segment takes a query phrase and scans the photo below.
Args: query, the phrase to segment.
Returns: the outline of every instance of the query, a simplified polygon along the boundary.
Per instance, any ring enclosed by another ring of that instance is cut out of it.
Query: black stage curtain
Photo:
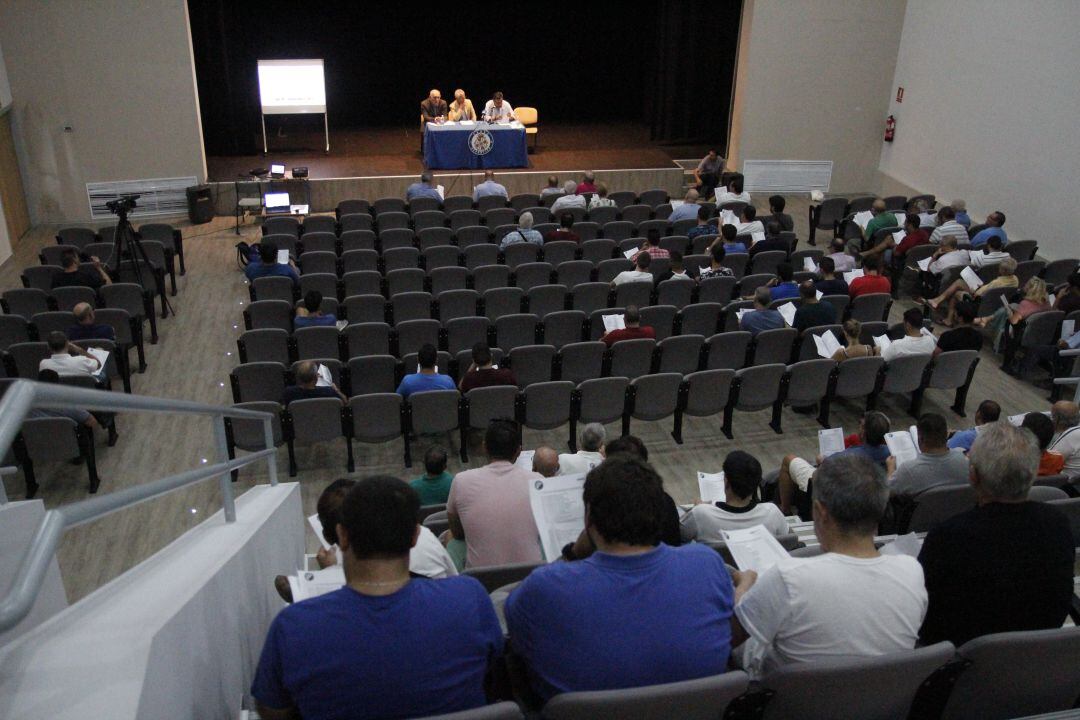
[[[725,154],[734,80],[742,0],[726,0],[707,2],[703,0],[660,0],[655,19],[655,51],[646,96],[646,107],[651,139],[672,144],[713,143],[721,154]]]
[[[259,103],[257,59],[324,58],[330,129],[396,126],[413,129],[418,123],[419,103],[434,86],[449,100],[456,86],[464,88],[478,110],[494,90],[502,90],[511,104],[536,106],[543,121],[599,123],[609,120],[651,122],[655,139],[723,142],[726,135],[735,44],[716,40],[737,34],[740,0],[725,10],[725,3],[662,1],[643,5],[615,2],[551,5],[482,0],[467,3],[297,2],[293,0],[188,0],[204,138],[210,155],[252,154],[260,150]],[[270,122],[308,123],[320,131],[322,117],[274,116]]]

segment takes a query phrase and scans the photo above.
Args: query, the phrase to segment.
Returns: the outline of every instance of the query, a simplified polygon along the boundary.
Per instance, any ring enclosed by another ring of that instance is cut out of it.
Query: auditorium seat
[[[505,269],[508,279],[510,268],[498,264],[499,251],[498,246],[487,241],[486,229],[484,229],[485,236],[481,242],[464,246],[464,259],[466,268],[474,272],[485,266],[496,266]]]
[[[601,206],[599,207],[590,208],[586,216],[589,221],[596,223],[603,228],[606,224],[617,220],[619,216],[619,210],[617,206]]]
[[[460,210],[471,210],[474,206],[471,196],[465,195],[457,195],[453,196],[448,196],[444,198],[442,203],[443,209],[448,215],[453,212]]]
[[[440,326],[438,320],[428,319],[417,319],[396,323],[394,327],[398,346],[397,355],[403,358],[407,355],[418,352],[421,347],[427,343],[438,348],[439,342]]]
[[[682,374],[677,372],[661,372],[637,377],[631,380],[628,397],[628,411],[625,417],[624,434],[629,434],[631,419],[650,421],[657,421],[673,416],[679,403],[679,394],[683,379]]]
[[[90,228],[82,227],[66,227],[58,230],[56,237],[57,244],[73,246],[80,249],[91,243],[98,242],[102,239],[96,231]]]
[[[234,403],[261,401],[280,402],[285,388],[285,381],[286,369],[279,362],[250,362],[239,365],[229,374]]]
[[[97,492],[101,481],[97,472],[96,457],[92,429],[65,417],[25,419],[12,445],[12,449],[18,464],[22,466],[26,487],[24,498],[32,499],[39,488],[35,468],[48,463],[56,463],[79,458],[86,468],[88,479],[88,492],[92,494]]]
[[[540,252],[540,248],[533,243],[519,242],[508,246],[503,252],[503,263],[512,270],[516,269],[520,265],[527,263],[533,263],[537,262]]]
[[[432,294],[438,299],[445,291],[460,290],[468,288],[469,278],[469,273],[467,268],[459,266],[451,266],[447,267],[439,267],[426,271]]]
[[[348,199],[339,202],[335,209],[336,218],[340,221],[343,216],[350,214],[370,214],[371,209],[368,201],[364,199]]]
[[[252,453],[266,448],[265,429],[262,421],[224,417],[224,426],[228,459],[235,459],[237,448]],[[271,447],[279,447],[285,442],[282,424],[282,408],[275,400],[233,404],[235,408],[268,413],[272,414],[271,427]],[[234,470],[231,474],[233,482],[238,479],[239,470]]]
[[[377,245],[377,237],[373,230],[367,229],[356,229],[352,230],[343,231],[340,237],[340,248],[343,258],[345,253],[360,250],[370,252],[375,252]]]
[[[289,476],[295,477],[298,469],[295,454],[295,445],[297,441],[308,443],[327,442],[340,438],[344,439],[347,449],[347,461],[346,468],[349,473],[354,472],[354,465],[351,445],[345,432],[342,404],[337,398],[313,398],[309,399],[293,400],[286,409],[284,417],[284,429],[289,455]]]
[[[534,382],[523,388],[521,397],[522,407],[522,425],[531,429],[549,430],[561,427],[571,421],[572,399],[575,388],[574,382],[564,381]]]
[[[751,310],[754,306],[754,300],[744,300],[736,299],[724,306],[724,317],[722,321],[722,330],[729,332],[738,330],[740,326],[738,314],[739,310]]]
[[[519,345],[510,349],[507,361],[507,367],[513,371],[519,389],[523,389],[532,384],[551,381],[553,376],[553,369],[557,353],[557,349],[552,345],[544,344]]]
[[[539,194],[531,193],[518,193],[509,198],[509,206],[519,213],[540,205],[540,198]],[[517,112],[520,116],[521,108],[518,107]]]
[[[698,370],[701,353],[705,340],[702,335],[690,334],[684,334],[664,338],[659,341],[657,347],[660,359],[658,369],[659,373],[675,372],[686,376]]]
[[[462,464],[469,462],[468,449],[468,435],[470,430],[485,431],[492,420],[503,418],[516,418],[518,388],[514,386],[495,386],[477,387],[464,394],[460,402],[461,421],[459,425],[460,437],[459,447]]]
[[[967,394],[974,375],[975,369],[979,362],[979,355],[977,350],[960,350],[941,353],[933,361],[926,386],[929,389],[956,389],[956,395],[951,409],[961,417],[966,417],[965,406]],[[914,407],[911,412],[917,413],[920,408]]]
[[[417,229],[417,240],[419,248],[423,253],[432,248],[442,246],[454,246],[454,250],[459,250],[454,244],[454,232],[451,228],[439,226],[437,227],[429,227],[421,229]]]
[[[336,273],[314,273],[301,275],[300,282],[299,297],[302,298],[309,292],[316,291],[320,293],[324,299],[328,298],[337,299],[339,295],[339,282]]]
[[[372,231],[374,226],[374,221],[372,217],[368,212],[362,213],[352,213],[341,216],[339,221],[341,235],[344,236],[347,232],[364,231]]]
[[[1072,273],[1076,272],[1080,264],[1080,260],[1074,258],[1062,259],[1049,261],[1039,276],[1050,286],[1053,287],[1064,283]]]
[[[590,379],[599,378],[603,375],[603,370],[607,349],[604,343],[597,341],[581,341],[567,344],[560,348],[559,355],[560,379],[578,384]]]
[[[459,425],[459,406],[460,394],[455,390],[434,390],[414,393],[407,399],[407,415],[409,422],[409,431],[405,440],[406,450],[406,467],[412,467],[409,449],[409,437],[425,434],[452,434]]]
[[[392,298],[396,293],[424,291],[425,272],[416,266],[417,254],[403,254],[398,256],[393,267],[387,266],[385,274],[387,295]],[[409,257],[415,258],[411,265],[408,261]],[[406,247],[400,250],[408,250]]]
[[[487,318],[493,322],[504,316],[519,314],[522,308],[525,294],[521,288],[515,287],[494,287],[483,291],[484,310]]]
[[[412,225],[414,230],[418,233],[424,229],[433,228],[442,228],[447,227],[447,217],[441,210],[433,209],[425,209],[427,210],[414,211],[412,215]],[[416,201],[425,200],[435,200],[430,198],[417,198]],[[380,228],[383,224],[380,220]]]
[[[567,287],[557,284],[542,284],[531,286],[527,291],[527,301],[528,311],[543,320],[548,314],[561,311],[565,309],[568,294]]]
[[[438,306],[438,318],[444,326],[451,320],[458,318],[470,318],[476,315],[481,297],[475,290],[462,288],[458,289],[444,290],[436,295],[433,291]],[[433,280],[433,290],[435,285]]]
[[[438,245],[428,247],[421,252],[421,260],[424,268],[429,274],[436,269],[450,267],[456,267],[460,265],[463,259],[459,249],[455,246],[449,245]]]
[[[743,671],[733,671],[720,675],[668,684],[604,691],[564,693],[551,699],[542,710],[545,720],[621,720],[625,718],[679,718],[683,720],[712,720],[724,716],[725,709],[730,702],[744,692],[748,686],[748,677]]]
[[[286,216],[282,217],[269,217],[264,220],[262,226],[262,233],[264,237],[279,234],[290,235],[295,238],[299,238],[300,232],[300,224],[298,218],[291,216]]]
[[[756,274],[761,274],[776,275],[779,264],[787,261],[787,253],[781,250],[769,250],[756,254],[752,260],[749,272]]]
[[[389,213],[402,213],[406,211],[406,202],[404,199],[395,197],[383,197],[375,200],[372,206],[374,214],[377,220],[381,220],[379,216]]]
[[[337,222],[336,218],[324,215],[310,215],[304,219],[302,225],[301,240],[306,235],[316,233],[320,233],[337,234]]]
[[[587,424],[594,422],[605,424],[624,419],[626,411],[626,390],[629,385],[629,379],[621,376],[603,377],[594,376],[579,383],[574,396],[574,403],[569,433],[569,445],[573,453],[577,451],[577,423]]]
[[[473,346],[478,343],[487,343],[490,325],[489,321],[486,317],[464,316],[462,317],[454,318],[444,323],[446,331],[447,343],[447,349],[453,355],[466,351],[470,351]]]
[[[339,251],[340,240],[336,234],[332,232],[320,231],[305,232],[301,237],[300,240],[304,253],[313,252],[323,252],[338,255]]]
[[[314,273],[328,273],[337,275],[338,271],[338,256],[332,251],[311,251],[305,244],[305,252],[301,254],[297,261],[302,275]]]
[[[602,237],[616,241],[624,240],[634,236],[636,223],[623,219],[625,220],[613,220],[604,223],[601,228],[601,233]]]
[[[243,332],[237,340],[238,356],[241,363],[262,362],[278,362],[284,367],[289,365],[293,360],[290,353],[289,340],[289,334],[286,330],[279,328],[262,328]]]
[[[496,345],[505,352],[509,352],[518,347],[537,344],[537,335],[539,327],[539,320],[536,315],[529,313],[515,313],[502,315],[494,319]]]
[[[514,225],[517,221],[517,212],[512,208],[508,208],[501,205],[497,205],[486,210],[481,209],[481,214],[483,219],[483,223],[491,230],[504,225]],[[481,200],[486,200],[489,198],[481,198]],[[494,198],[498,201],[502,198]]]
[[[544,342],[559,349],[565,345],[585,340],[585,325],[587,321],[587,316],[582,310],[562,310],[555,312],[551,312],[542,317]]]
[[[32,288],[15,288],[4,291],[0,303],[5,314],[18,315],[29,321],[36,314],[50,311],[49,295],[45,291]]]
[[[293,337],[296,349],[296,360],[308,360],[339,357],[339,334],[336,327],[314,326],[295,330]]]

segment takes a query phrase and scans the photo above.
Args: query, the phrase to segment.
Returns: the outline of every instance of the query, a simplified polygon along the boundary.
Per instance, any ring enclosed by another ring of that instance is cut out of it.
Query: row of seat
[[[182,232],[167,223],[147,223],[140,226],[136,231],[137,238],[142,241],[145,249],[151,247],[150,243],[160,244],[167,258],[174,256],[179,260],[180,275],[186,275],[186,268]],[[66,227],[59,230],[56,236],[57,245],[73,246],[83,252],[87,246],[97,243],[108,244],[108,251],[102,250],[105,254],[94,253],[103,260],[111,253],[114,246],[116,226],[108,226],[96,230],[85,227]],[[171,258],[167,264],[171,265]]]
[[[864,196],[856,198],[836,197],[829,198],[816,205],[810,205],[808,211],[810,232],[809,241],[814,244],[817,230],[826,230],[834,237],[841,237],[840,226],[845,218],[870,209],[877,198],[873,196]],[[883,198],[887,210],[891,212],[903,211],[913,203],[919,200],[925,201],[929,210],[936,206],[936,197],[930,193],[911,197],[899,196],[890,196]]]
[[[75,316],[71,311],[50,311],[36,314],[28,321],[20,315],[0,315],[0,351],[7,351],[14,345],[26,343],[44,343],[51,332],[58,331],[65,333],[77,324]],[[113,330],[117,345],[124,357],[128,357],[132,347],[137,348],[139,361],[138,372],[145,372],[145,349],[142,330],[142,319],[131,315],[128,311],[122,308],[101,308],[95,311],[95,323],[110,326]],[[33,377],[24,373],[28,365],[23,365],[21,370],[16,373],[19,377]]]
[[[549,194],[520,193],[510,197],[486,196],[474,201],[471,196],[461,195],[449,196],[440,200],[426,197],[417,197],[410,201],[397,197],[385,197],[370,201],[363,199],[347,199],[338,203],[335,212],[337,218],[350,214],[370,214],[376,216],[390,212],[408,212],[413,213],[438,209],[448,212],[465,209],[476,209],[484,212],[496,208],[510,207],[520,212],[531,207],[550,207],[561,194]],[[645,205],[653,209],[670,202],[670,195],[664,189],[649,189],[637,194],[631,191],[616,191],[607,195],[617,209],[621,210],[633,205]]]
[[[29,323],[36,315],[57,311],[70,311],[78,302],[87,302],[98,311],[105,308],[122,309],[137,322],[136,336],[141,340],[145,321],[150,321],[151,344],[156,344],[158,339],[156,317],[153,305],[153,293],[134,283],[116,282],[103,286],[96,291],[88,287],[75,286],[47,291],[39,288],[27,287],[4,291],[0,297],[0,304],[5,316],[18,317]],[[7,320],[11,327],[17,325],[15,320]]]
[[[84,258],[97,257],[111,274],[114,264],[111,259],[115,248],[111,243],[93,243],[80,247],[64,244],[45,246],[39,251],[39,260],[42,266],[54,269],[61,269],[63,256],[66,252],[73,252]],[[177,295],[175,256],[158,241],[144,241],[141,245],[152,269],[151,275],[167,274],[171,283],[171,295]],[[83,266],[96,274],[96,269],[88,264]],[[130,255],[125,252],[123,256],[126,262],[130,260]],[[139,255],[140,266],[144,265],[142,256]],[[44,283],[44,276],[37,282]],[[42,277],[45,271],[39,271]]]

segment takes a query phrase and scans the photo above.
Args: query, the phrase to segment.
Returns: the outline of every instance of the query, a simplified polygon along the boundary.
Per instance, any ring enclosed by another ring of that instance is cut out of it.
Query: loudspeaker
[[[186,188],[190,222],[194,224],[200,224],[210,222],[215,216],[212,193],[209,185],[197,185]]]

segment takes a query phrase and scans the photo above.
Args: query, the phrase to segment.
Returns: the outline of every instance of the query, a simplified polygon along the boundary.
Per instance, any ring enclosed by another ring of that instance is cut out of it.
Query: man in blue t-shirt
[[[322,293],[317,290],[311,290],[306,293],[294,319],[294,329],[316,326],[336,326],[337,319],[335,314],[322,314],[321,309],[323,298]]]
[[[984,400],[979,404],[974,417],[974,427],[956,432],[949,438],[946,446],[950,449],[961,449],[964,453],[968,453],[977,437],[981,427],[999,420],[1001,412],[1000,405],[994,400]]]
[[[278,247],[272,242],[263,242],[259,244],[258,254],[252,254],[249,264],[244,268],[244,272],[249,281],[254,281],[257,277],[280,276],[290,277],[293,281],[294,287],[299,287],[299,275],[291,259],[288,264],[277,263]]]
[[[1001,238],[1003,248],[1008,242],[1006,233],[1003,228],[1005,220],[1005,215],[1000,211],[995,211],[986,217],[986,225],[988,226],[976,234],[971,240],[971,245],[973,249],[978,249],[986,245],[991,237],[997,236]]]
[[[343,501],[336,533],[344,559],[345,588],[285,607],[276,617],[269,630],[251,689],[260,717],[267,719],[302,717],[306,720],[422,717],[467,710],[485,705],[484,679],[490,662],[502,654],[503,636],[488,594],[477,580],[463,575],[439,580],[415,579],[409,574],[409,553],[420,534],[416,519],[420,504],[416,492],[398,478],[378,476],[360,480]]]
[[[441,202],[442,198],[437,188],[434,183],[432,174],[426,171],[421,174],[419,182],[414,183],[409,186],[406,191],[406,200],[410,201],[418,197],[425,197],[434,199]]]
[[[564,692],[616,689],[682,681],[725,673],[731,642],[730,626],[735,590],[723,561],[715,551],[701,544],[673,548],[660,542],[665,499],[661,479],[648,463],[629,455],[616,454],[589,472],[584,485],[585,533],[597,550],[584,560],[547,565],[532,572],[506,600],[505,615],[513,649],[526,663],[531,687],[543,701]],[[737,583],[748,580],[737,573]]]
[[[793,281],[793,268],[791,264],[787,262],[782,262],[777,265],[778,282],[770,287],[770,296],[772,301],[783,299],[793,299],[799,297],[799,293],[798,284]]]
[[[432,344],[425,344],[419,349],[417,357],[418,367],[417,372],[405,376],[395,391],[407,399],[413,393],[432,390],[456,390],[457,386],[449,375],[439,374],[437,366],[437,350]]]

